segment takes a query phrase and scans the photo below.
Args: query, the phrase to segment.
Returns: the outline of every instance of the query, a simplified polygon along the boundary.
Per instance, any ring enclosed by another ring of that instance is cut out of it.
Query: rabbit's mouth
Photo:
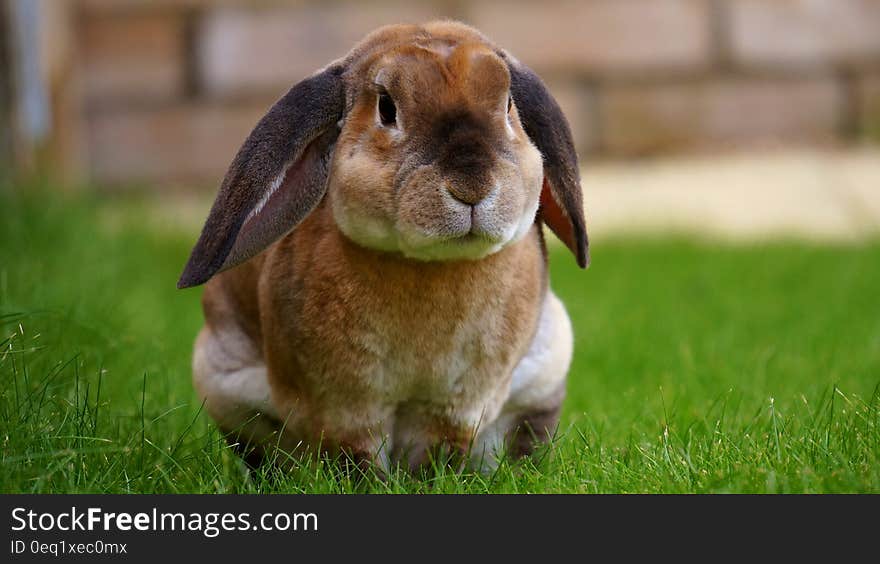
[[[426,225],[411,224],[405,225],[398,224],[399,231],[400,250],[406,256],[422,260],[473,260],[482,258],[500,250],[514,238],[517,230],[516,222],[500,214],[490,202],[471,206],[454,200],[445,207],[439,221]]]
[[[497,217],[492,217],[490,221],[485,218],[479,218],[476,212],[465,212],[456,217],[455,228],[447,225],[446,229],[430,230],[406,230],[400,233],[399,242],[399,249],[406,257],[429,261],[460,260],[478,260],[497,252],[518,238],[519,233],[516,224],[504,221],[499,221]]]

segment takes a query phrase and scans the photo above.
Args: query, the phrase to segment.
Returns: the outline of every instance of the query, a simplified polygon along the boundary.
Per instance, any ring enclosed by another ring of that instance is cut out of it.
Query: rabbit
[[[255,126],[232,162],[177,286],[182,289],[206,283],[202,299],[205,321],[194,347],[193,378],[196,391],[220,429],[256,463],[272,450],[320,449],[386,470],[396,466],[414,471],[431,463],[438,453],[453,453],[475,468],[494,468],[502,456],[522,457],[552,438],[558,421],[574,344],[571,325],[564,306],[549,288],[544,224],[572,251],[579,267],[587,268],[589,256],[577,157],[567,120],[537,74],[471,27],[455,21],[436,21],[421,25],[390,25],[370,33],[346,55],[293,86]]]

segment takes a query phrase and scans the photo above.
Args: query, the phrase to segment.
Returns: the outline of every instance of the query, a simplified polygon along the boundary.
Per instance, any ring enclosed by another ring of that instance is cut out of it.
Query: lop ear
[[[582,195],[577,157],[568,123],[557,103],[538,76],[531,70],[508,54],[503,52],[502,57],[506,60],[511,76],[511,93],[525,131],[543,156],[544,178],[540,201],[539,216],[573,253],[580,267],[585,268],[589,263],[589,245],[585,225]]]
[[[179,289],[203,284],[217,273],[241,263],[254,256],[299,224],[320,202],[326,191],[329,164],[339,130],[337,124],[344,114],[345,100],[342,65],[335,65],[296,84],[278,101],[258,123],[238,152],[227,172],[200,236],[177,285]]]

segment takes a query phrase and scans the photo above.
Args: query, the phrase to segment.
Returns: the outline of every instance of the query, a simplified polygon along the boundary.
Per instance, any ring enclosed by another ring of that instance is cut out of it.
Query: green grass
[[[825,246],[791,242],[738,246],[693,241],[685,238],[599,240],[594,243],[592,268],[583,273],[562,249],[552,250],[552,284],[569,309],[575,327],[576,350],[561,427],[554,445],[529,461],[503,465],[491,476],[460,474],[442,469],[429,477],[393,473],[384,481],[344,473],[333,460],[306,460],[285,471],[267,470],[248,477],[201,409],[190,384],[191,345],[201,321],[198,290],[179,291],[173,286],[196,234],[162,227],[134,202],[110,203],[86,195],[74,199],[36,190],[36,195],[0,194],[0,492],[878,492],[880,486],[880,242],[848,246]]]

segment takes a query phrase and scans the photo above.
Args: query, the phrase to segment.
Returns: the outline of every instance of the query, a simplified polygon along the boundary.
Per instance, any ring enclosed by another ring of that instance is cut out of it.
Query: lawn
[[[192,343],[201,322],[200,290],[176,291],[175,283],[196,233],[149,218],[136,200],[109,202],[90,195],[73,198],[34,189],[29,196],[0,189],[0,492],[432,492],[880,492],[880,242],[833,246],[785,241],[744,245],[722,244],[680,237],[596,239],[591,269],[581,272],[562,248],[552,250],[552,285],[569,309],[575,327],[576,347],[562,423],[553,446],[521,464],[505,463],[492,475],[461,474],[442,469],[427,477],[393,473],[384,481],[343,472],[334,460],[304,460],[286,471],[266,469],[248,476],[204,413],[191,387],[189,365]]]

